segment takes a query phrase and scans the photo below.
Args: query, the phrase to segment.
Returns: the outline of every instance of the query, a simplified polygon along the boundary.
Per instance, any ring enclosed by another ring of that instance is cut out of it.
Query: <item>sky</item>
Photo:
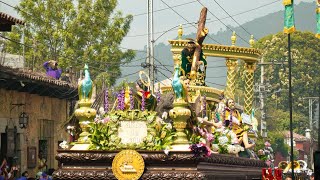
[[[214,33],[226,29],[225,25],[239,26],[237,24],[242,24],[257,18],[283,9],[282,0],[233,0],[199,0],[204,6],[208,8],[207,21],[215,20],[218,18],[228,17],[228,12],[231,16],[240,13],[253,9],[257,9],[234,17],[235,21],[230,18],[222,20],[223,24],[218,21],[206,25],[210,33]],[[154,11],[158,11],[154,13],[154,39],[157,39],[155,44],[163,42],[167,44],[167,40],[177,38],[177,29],[163,34],[163,32],[168,30],[180,24],[188,23],[186,21],[193,22],[198,21],[200,12],[203,6],[196,0],[154,0]],[[130,0],[130,4],[127,0],[119,0],[118,9],[122,11],[125,14],[131,14],[135,16],[131,25],[130,31],[122,43],[123,47],[138,49],[142,49],[147,43],[147,14],[140,15],[147,12],[147,1],[137,0]],[[184,29],[184,34],[188,34],[196,31],[196,28],[190,28]],[[160,11],[157,10],[168,8],[168,6],[172,7],[178,13],[175,13],[172,9],[168,9]],[[295,4],[299,3],[303,0],[296,0]],[[254,35],[254,32],[250,32],[250,29],[247,30]],[[178,5],[182,6],[174,7]]]
[[[235,21],[230,18],[221,20],[224,24],[218,21],[206,25],[210,33],[214,33],[226,29],[225,25],[239,26],[237,24],[242,24],[254,19],[283,9],[282,0],[199,0],[200,4],[197,0],[153,0],[154,16],[154,39],[157,39],[155,43],[167,43],[168,39],[173,39],[177,37],[177,30],[175,27],[172,31],[164,32],[181,24],[198,21],[200,12],[204,4],[208,8],[207,21],[216,20],[216,17],[220,19],[221,18],[228,17],[228,14],[233,15],[240,13],[247,12],[240,15],[234,16]],[[122,11],[124,15],[132,14],[134,18],[129,33],[124,39],[121,45],[123,47],[134,49],[143,49],[147,42],[147,10],[148,0],[118,0],[118,5],[116,10]],[[0,11],[7,13],[13,16],[18,16],[14,9],[1,2],[4,2],[13,6],[17,5],[20,0],[0,0]],[[184,34],[188,34],[196,31],[196,28],[184,28]],[[295,4],[299,3],[307,0],[296,0]],[[247,30],[254,35],[254,32],[250,32],[250,29]],[[173,7],[173,10],[167,7]],[[169,9],[161,10],[165,8]],[[225,13],[222,8],[226,11]]]

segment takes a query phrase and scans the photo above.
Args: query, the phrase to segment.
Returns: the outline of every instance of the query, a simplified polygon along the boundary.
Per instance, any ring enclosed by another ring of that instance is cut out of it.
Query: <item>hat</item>
[[[188,43],[195,43],[195,40],[191,38],[186,38],[188,41]]]

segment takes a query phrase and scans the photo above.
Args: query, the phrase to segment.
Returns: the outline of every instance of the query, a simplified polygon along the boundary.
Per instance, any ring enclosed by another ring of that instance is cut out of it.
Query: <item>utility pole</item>
[[[260,101],[261,119],[261,126],[260,124],[261,130],[261,135],[264,139],[265,138],[267,137],[266,122],[266,115],[264,101],[265,99],[266,87],[264,83],[264,60],[262,56],[261,61],[261,79],[259,87],[259,95]]]
[[[154,68],[155,70],[154,61],[154,35],[153,28],[154,30],[153,17],[153,0],[148,0],[148,35],[147,54],[147,62],[146,62],[148,69],[148,74],[150,78],[151,88],[152,92],[154,92]]]
[[[318,100],[319,97],[305,97],[302,99],[308,99],[309,103],[309,120],[310,136],[310,154],[309,152],[310,156],[310,167],[314,166],[313,165],[313,151],[314,153],[313,145],[313,141],[315,133],[313,129],[313,103]]]
[[[267,124],[266,120],[267,116],[266,114],[265,103],[266,93],[269,92],[270,92],[269,84],[265,83],[265,77],[264,66],[267,65],[281,65],[285,64],[282,62],[276,63],[278,62],[264,62],[264,60],[262,56],[261,61],[258,65],[262,66],[261,67],[260,84],[259,83],[258,88],[260,103],[261,118],[260,127],[260,133],[263,138],[266,138],[267,136]]]

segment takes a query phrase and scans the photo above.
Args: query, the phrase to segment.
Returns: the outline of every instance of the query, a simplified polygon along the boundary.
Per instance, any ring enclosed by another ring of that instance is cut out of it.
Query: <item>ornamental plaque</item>
[[[121,143],[125,144],[129,144],[133,143],[138,144],[142,143],[144,138],[147,136],[147,129],[146,122],[144,121],[120,121],[120,125],[118,131],[118,137],[122,138],[121,139]]]
[[[133,150],[123,150],[116,155],[112,163],[112,171],[115,177],[120,180],[138,180],[142,175],[144,171],[145,166],[144,161],[142,157],[137,151]]]

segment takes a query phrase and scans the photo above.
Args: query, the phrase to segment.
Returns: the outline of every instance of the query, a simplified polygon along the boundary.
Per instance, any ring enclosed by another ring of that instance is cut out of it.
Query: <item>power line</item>
[[[215,83],[207,81],[205,82],[207,83],[220,86],[225,87],[225,85]]]
[[[189,23],[191,24],[188,20],[181,15],[166,3],[162,0],[160,1],[165,4],[167,6],[178,15],[183,19]],[[221,44],[221,43],[214,39],[208,35],[206,36],[215,42],[219,44]],[[195,27],[197,30],[197,27],[193,25],[191,26]]]
[[[212,67],[207,67],[207,69],[211,69],[220,68],[225,68],[227,66],[214,66]]]
[[[166,67],[164,68],[168,70],[167,71],[171,72],[168,68],[161,63],[159,59],[158,61],[158,59],[154,57],[155,60],[160,63],[161,66]]]
[[[196,1],[196,0],[188,2],[185,3],[172,6],[173,7],[177,7],[187,5],[193,3],[197,2]],[[171,8],[164,8],[162,9],[161,9],[153,11],[154,12],[158,12],[169,9]],[[138,14],[132,16],[134,17],[144,15],[148,14],[149,13],[142,13]]]
[[[36,49],[32,46],[29,46],[27,45],[14,40],[6,37],[1,34],[0,33],[0,37],[1,37],[12,42],[19,44],[23,46],[28,47],[34,49]],[[121,65],[122,64],[127,64],[131,62],[105,62],[106,65],[111,64],[117,64]],[[142,65],[126,65],[124,66],[120,66],[123,67],[139,67]],[[91,68],[99,71],[105,71],[105,69],[93,67],[89,67]],[[69,58],[73,59],[73,57],[62,56],[61,54],[61,57],[65,58]],[[147,57],[145,57],[135,60],[136,61],[142,60],[146,58]],[[90,64],[98,63],[100,62],[95,62],[93,63],[87,62],[90,66]],[[132,62],[134,62],[133,60]]]
[[[217,76],[215,77],[206,77],[206,79],[217,78],[221,78],[226,77],[228,76]]]
[[[273,4],[278,3],[278,0],[268,3],[265,4],[248,10],[238,13],[231,15],[232,16],[231,17],[235,17],[240,15],[245,14],[249,12],[254,11],[259,9]],[[219,21],[220,20],[229,19],[230,17],[230,16],[227,16],[222,18],[209,21],[206,22],[206,24],[208,24]],[[139,34],[135,35],[130,35],[125,37],[128,37],[132,38],[137,37],[146,36],[149,34]],[[175,28],[170,30],[162,31],[154,33],[155,34],[160,34],[162,33],[171,31],[176,30],[176,29],[178,26]],[[183,28],[185,29],[193,27],[193,26],[189,25],[191,26],[187,26]]]
[[[0,37],[1,37],[12,42],[22,45],[26,47],[33,48],[32,46],[29,46],[20,42],[14,40],[6,37],[1,34],[0,33]]]
[[[234,31],[228,26],[224,23],[215,15],[208,9],[208,12],[218,20],[219,20],[220,24],[221,23],[228,29],[232,32]],[[240,38],[241,39],[245,42],[250,45],[248,41],[247,43],[247,40],[246,40],[239,35],[238,35]],[[200,4],[204,7],[205,7],[203,3],[200,2],[200,0],[197,0],[199,4]]]
[[[131,50],[139,52],[148,52],[143,50],[138,50],[129,48],[121,47],[119,45],[119,48],[124,49]]]
[[[238,26],[239,26],[246,32],[250,35],[253,35],[249,32],[240,24],[225,10],[216,0],[213,1],[228,15],[233,21],[235,21]]]
[[[158,71],[158,72],[168,79],[170,79],[169,77],[164,74],[164,73],[159,70]],[[171,80],[171,81],[172,81],[173,80]]]

